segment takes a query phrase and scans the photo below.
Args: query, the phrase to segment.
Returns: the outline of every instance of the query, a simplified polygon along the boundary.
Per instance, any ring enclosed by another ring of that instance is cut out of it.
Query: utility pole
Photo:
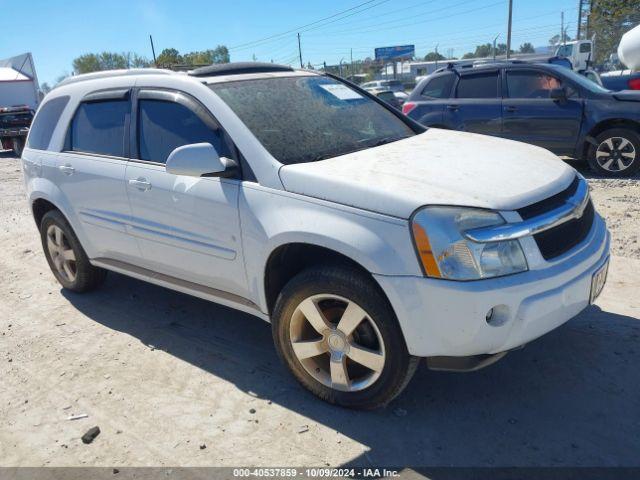
[[[577,35],[576,40],[580,40],[581,38],[581,32],[582,16],[583,4],[583,0],[579,0],[578,7],[578,14],[577,31]]]
[[[512,20],[512,12],[513,0],[509,0],[508,19],[507,39],[506,52],[506,57],[507,61],[510,58],[511,44]]]
[[[297,36],[298,42],[299,52],[300,68],[304,68],[303,63],[301,49],[301,44],[300,33],[298,33]]]
[[[500,35],[499,33],[493,40],[493,58],[494,62],[496,58],[496,44],[497,40]]]
[[[352,76],[352,81],[353,79],[354,71],[353,54],[353,50],[351,47],[350,51],[351,69],[350,75]]]
[[[565,44],[564,23],[564,11],[561,11],[561,26],[560,39],[560,43]]]
[[[156,57],[155,52],[154,45],[151,33],[149,36],[151,45],[152,53],[154,62],[154,66],[157,66]]]
[[[437,71],[438,65],[438,48],[439,44],[438,43],[435,47],[435,68]]]

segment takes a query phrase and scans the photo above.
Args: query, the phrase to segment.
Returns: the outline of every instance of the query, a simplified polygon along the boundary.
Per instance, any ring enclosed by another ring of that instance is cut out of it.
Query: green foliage
[[[535,53],[535,49],[533,45],[529,42],[525,42],[524,44],[520,45],[519,49],[519,53],[524,54],[530,54]]]
[[[485,43],[487,44],[477,45],[475,51],[466,53],[462,57],[463,59],[492,57],[494,53],[492,43]],[[507,47],[505,43],[500,43],[496,45],[496,55],[506,55]],[[510,53],[514,53],[514,51],[510,49]]]
[[[446,58],[445,56],[439,53],[433,52],[429,52],[424,58],[425,61],[436,61],[445,60]]]
[[[219,45],[215,49],[211,49],[202,51],[194,51],[181,55],[178,50],[172,48],[164,49],[157,58],[157,62],[158,66],[169,68],[176,65],[199,66],[217,63],[228,63],[230,59],[229,53],[227,47],[223,45]]]
[[[615,52],[623,34],[635,26],[638,20],[638,12],[640,12],[640,0],[592,0],[591,5],[591,14],[589,18],[589,28],[587,34],[590,39],[595,33],[595,63],[600,64],[604,62],[610,54]]]
[[[104,52],[96,54],[92,53],[82,55],[73,60],[73,70],[75,74],[80,74],[98,71],[116,69],[139,68],[147,67],[151,64],[147,59],[131,52],[120,53],[112,52]]]

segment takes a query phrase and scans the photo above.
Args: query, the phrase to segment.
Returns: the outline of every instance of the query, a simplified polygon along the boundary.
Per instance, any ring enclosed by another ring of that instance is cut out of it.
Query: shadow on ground
[[[405,393],[385,409],[372,412],[351,411],[331,406],[319,401],[296,383],[278,360],[272,345],[269,325],[256,318],[211,303],[115,274],[110,274],[103,288],[91,294],[79,295],[62,290],[63,295],[82,313],[112,329],[124,332],[228,381],[244,391],[250,391],[336,430],[368,447],[369,452],[348,462],[354,466],[390,465],[439,466],[585,465],[591,466],[640,465],[640,377],[638,373],[640,326],[638,319],[609,313],[592,306],[574,320],[523,349],[510,354],[497,364],[479,372],[464,374],[432,372],[421,366]]]

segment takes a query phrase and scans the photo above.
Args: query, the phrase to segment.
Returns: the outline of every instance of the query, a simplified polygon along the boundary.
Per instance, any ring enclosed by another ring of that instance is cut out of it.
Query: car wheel
[[[589,150],[588,161],[591,168],[597,173],[603,175],[619,177],[633,176],[640,168],[640,135],[632,130],[621,128],[606,130],[597,136],[595,144],[591,145]]]
[[[272,318],[273,337],[279,355],[300,383],[323,400],[346,407],[370,409],[386,405],[403,390],[415,372],[419,359],[409,354],[396,317],[384,294],[370,277],[356,269],[328,266],[305,270],[292,279],[283,289],[278,298]]]
[[[12,141],[12,149],[15,155],[19,157],[21,157],[24,147],[24,142],[22,139],[18,138],[13,138]]]
[[[41,238],[46,259],[55,277],[64,288],[77,292],[84,292],[92,290],[102,284],[106,276],[106,270],[91,265],[85,252],[72,229],[62,214],[57,210],[51,210],[45,214],[41,222]]]

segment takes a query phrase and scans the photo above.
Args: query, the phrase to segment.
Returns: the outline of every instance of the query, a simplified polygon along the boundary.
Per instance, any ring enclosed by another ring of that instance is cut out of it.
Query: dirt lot
[[[301,389],[278,362],[271,343],[269,325],[251,316],[112,273],[102,289],[84,296],[62,291],[49,271],[24,196],[19,161],[0,152],[0,466],[144,465],[167,466],[321,465],[541,466],[640,466],[640,196],[640,180],[591,180],[598,210],[606,216],[613,234],[613,257],[608,284],[598,303],[567,324],[483,371],[469,374],[436,373],[421,368],[404,394],[384,410],[366,413],[344,410],[324,404]],[[81,435],[96,424],[102,432],[90,446],[80,442]],[[84,412],[89,418],[71,421],[66,417]]]

